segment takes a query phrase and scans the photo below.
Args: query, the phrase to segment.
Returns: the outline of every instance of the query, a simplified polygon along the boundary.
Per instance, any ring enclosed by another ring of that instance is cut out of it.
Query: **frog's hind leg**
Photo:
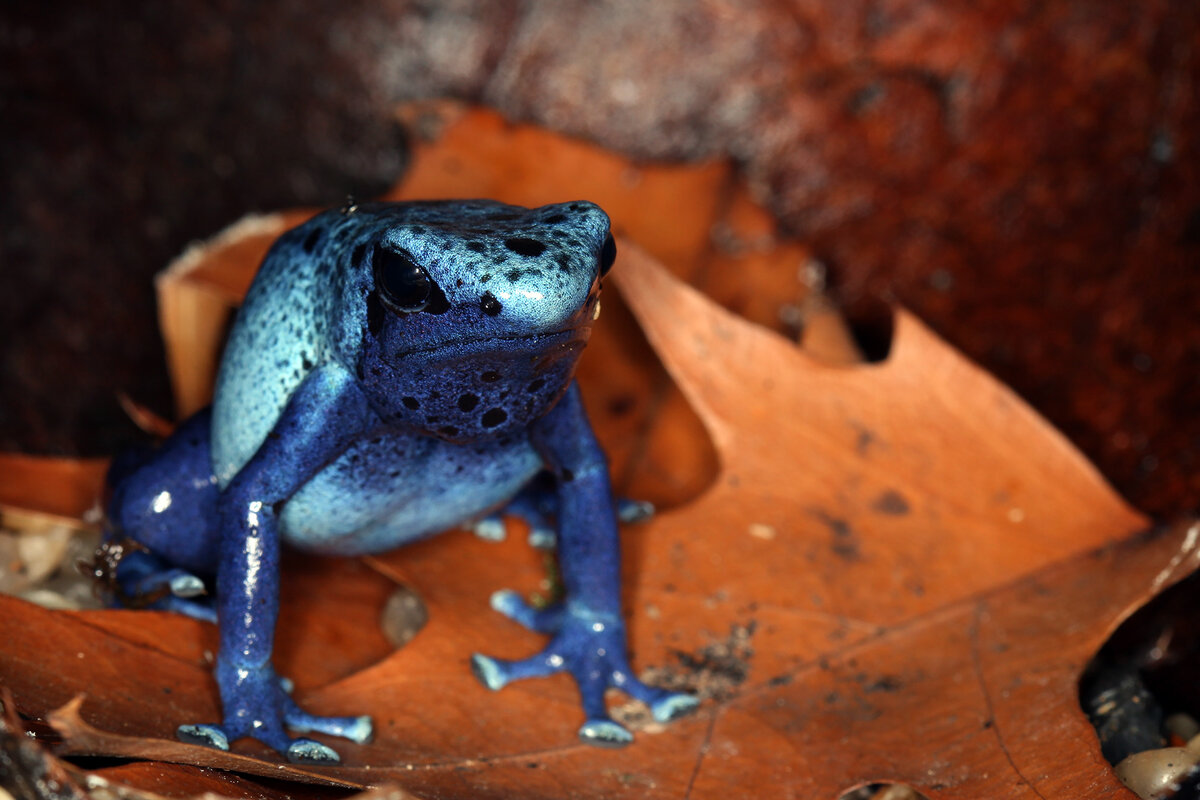
[[[129,605],[175,611],[206,620],[215,620],[215,611],[202,577],[215,573],[218,537],[215,521],[219,489],[211,468],[210,443],[210,416],[207,409],[188,420],[156,450],[115,461],[108,478],[112,495],[108,504],[109,535],[102,549],[111,557],[113,574],[109,575],[119,599]]]

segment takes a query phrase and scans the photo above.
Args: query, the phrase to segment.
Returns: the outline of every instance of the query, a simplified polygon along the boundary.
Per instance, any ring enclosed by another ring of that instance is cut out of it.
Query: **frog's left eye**
[[[429,301],[433,285],[428,273],[405,252],[390,250],[377,244],[373,253],[373,264],[375,283],[385,304],[395,311],[409,313],[423,310]]]
[[[617,254],[615,240],[611,233],[608,233],[600,254],[600,276],[602,277],[606,275],[613,265]]]

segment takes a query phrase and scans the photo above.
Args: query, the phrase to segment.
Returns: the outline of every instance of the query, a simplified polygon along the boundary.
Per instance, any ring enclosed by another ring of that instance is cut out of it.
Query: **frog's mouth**
[[[540,354],[555,360],[567,354],[558,354],[558,350],[581,351],[590,337],[591,325],[582,325],[556,331],[517,335],[487,335],[469,336],[435,345],[396,352],[393,357],[396,361],[420,359],[424,357],[447,358],[492,355],[502,359],[514,349],[521,351],[535,350]]]

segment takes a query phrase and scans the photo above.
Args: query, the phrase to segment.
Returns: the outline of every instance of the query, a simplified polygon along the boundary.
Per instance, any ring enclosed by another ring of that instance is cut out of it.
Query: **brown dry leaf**
[[[106,459],[77,459],[29,456],[21,454],[0,453],[0,506],[39,511],[48,514],[72,518],[82,517],[89,509],[96,505],[107,464]]]
[[[784,796],[832,798],[867,781],[902,780],[932,798],[1129,797],[1103,760],[1076,698],[1078,674],[1121,618],[1196,566],[1196,526],[1129,538],[1146,527],[1066,441],[1006,390],[901,311],[890,356],[880,365],[857,365],[838,324],[824,341],[825,361],[727,309],[781,329],[778,304],[806,305],[797,273],[808,257],[801,246],[775,241],[769,220],[732,187],[723,165],[677,170],[631,165],[584,145],[470,112],[424,152],[398,197],[491,196],[525,205],[586,196],[606,206],[625,239],[602,321],[579,374],[593,416],[625,490],[675,507],[623,533],[626,596],[635,666],[710,696],[696,715],[667,726],[647,725],[627,750],[596,750],[573,740],[581,715],[568,677],[522,682],[490,694],[471,677],[466,659],[476,650],[504,657],[527,656],[543,641],[487,609],[494,589],[544,590],[545,564],[516,534],[499,544],[455,532],[366,562],[297,558],[287,574],[278,666],[297,681],[299,699],[318,713],[372,713],[377,739],[364,747],[338,742],[342,767],[297,769],[249,742],[231,756],[173,742],[176,724],[217,719],[216,697],[205,654],[215,644],[213,628],[169,615],[126,611],[55,613],[0,597],[0,682],[11,687],[21,712],[44,719],[82,693],[83,705],[58,712],[64,753],[131,754],[297,780],[357,786],[394,781],[418,796],[480,798]],[[378,609],[397,582],[413,587],[429,606],[430,623],[408,646],[391,653],[378,634]],[[196,256],[199,269],[174,274],[184,284],[236,249],[245,265],[270,237],[256,228],[255,244],[229,237]],[[200,280],[184,293],[226,291]],[[247,278],[237,269],[222,278],[228,288]],[[720,297],[725,310],[679,278]]]

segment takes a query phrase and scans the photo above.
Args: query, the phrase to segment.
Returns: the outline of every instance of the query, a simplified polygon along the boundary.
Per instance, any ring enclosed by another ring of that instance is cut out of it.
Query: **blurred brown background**
[[[407,133],[393,115],[399,102],[443,96],[475,101],[641,158],[684,160],[731,156],[759,196],[828,268],[834,294],[854,319],[877,320],[880,301],[906,304],[964,352],[1011,385],[1073,439],[1133,504],[1161,517],[1195,509],[1200,481],[1200,5],[1191,0],[1123,4],[1079,0],[966,2],[801,0],[442,2],[337,0],[120,3],[7,3],[0,16],[0,450],[105,455],[140,436],[115,402],[118,390],[166,415],[171,407],[154,315],[152,276],[189,243],[248,213],[381,194],[404,170]]]

